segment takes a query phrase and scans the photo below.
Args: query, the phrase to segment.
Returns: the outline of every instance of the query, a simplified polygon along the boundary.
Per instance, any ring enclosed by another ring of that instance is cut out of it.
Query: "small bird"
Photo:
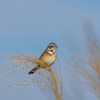
[[[45,63],[46,65],[50,66],[55,62],[56,58],[56,53],[57,45],[54,43],[50,43],[47,47],[43,53],[40,57],[39,59]],[[31,70],[28,74],[32,74],[36,72],[39,68],[43,68],[39,65],[35,65],[37,66]]]

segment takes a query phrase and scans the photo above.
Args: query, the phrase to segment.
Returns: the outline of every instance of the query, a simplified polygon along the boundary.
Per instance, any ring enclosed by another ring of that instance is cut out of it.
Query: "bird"
[[[53,43],[50,43],[42,54],[39,59],[45,63],[46,65],[50,67],[56,60],[57,57],[56,54],[57,45],[56,44],[52,42]],[[36,72],[38,69],[43,68],[39,65],[37,65],[27,74],[32,74]]]

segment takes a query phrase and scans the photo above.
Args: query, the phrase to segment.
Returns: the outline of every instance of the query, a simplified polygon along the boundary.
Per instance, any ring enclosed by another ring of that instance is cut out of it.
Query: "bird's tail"
[[[31,70],[28,74],[32,74],[36,72],[40,67],[38,64],[36,67]]]

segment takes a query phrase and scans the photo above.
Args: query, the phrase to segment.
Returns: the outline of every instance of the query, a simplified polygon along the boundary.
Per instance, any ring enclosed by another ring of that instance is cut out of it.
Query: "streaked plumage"
[[[49,66],[50,66],[55,62],[56,58],[56,49],[57,47],[55,43],[50,43],[46,49],[40,57],[39,59],[43,61],[43,62]],[[42,67],[39,65],[36,66],[36,67],[31,70],[28,74],[32,74],[37,70]]]

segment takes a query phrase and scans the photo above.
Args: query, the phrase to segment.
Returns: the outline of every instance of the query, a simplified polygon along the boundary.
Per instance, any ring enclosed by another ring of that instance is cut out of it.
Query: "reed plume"
[[[98,42],[97,38],[96,38],[94,33],[89,33],[85,35],[85,37],[86,41],[83,42],[86,42],[85,46],[81,45],[83,44],[78,44],[78,46],[77,47],[73,47],[72,45],[72,49],[73,51],[71,52],[73,57],[74,57],[74,60],[72,62],[68,61],[65,62],[72,67],[74,71],[84,78],[87,81],[85,82],[86,81],[83,82],[85,86],[86,85],[88,88],[88,90],[92,92],[98,99],[99,100],[100,100],[100,44],[99,46]],[[75,53],[74,51],[81,52],[79,53]]]
[[[33,79],[34,80],[22,79],[25,81],[31,81],[37,84],[39,84],[46,87],[50,88],[53,92],[55,94],[56,100],[61,100],[62,85],[62,79],[60,76],[60,80],[55,74],[57,72],[56,70],[54,74],[54,71],[53,70],[54,68],[52,69],[49,67],[39,59],[35,57],[32,57],[22,53],[18,53],[14,54],[10,54],[7,56],[9,56],[14,60],[10,61],[10,65],[13,64],[18,64],[18,66],[22,65],[23,66],[27,66],[29,68],[33,68],[34,66],[32,65],[36,64],[42,66],[41,70],[42,69],[44,69],[44,70],[46,74],[43,73],[38,71],[36,73],[38,76],[43,78],[47,80],[49,82],[42,82],[39,80],[40,81]]]

